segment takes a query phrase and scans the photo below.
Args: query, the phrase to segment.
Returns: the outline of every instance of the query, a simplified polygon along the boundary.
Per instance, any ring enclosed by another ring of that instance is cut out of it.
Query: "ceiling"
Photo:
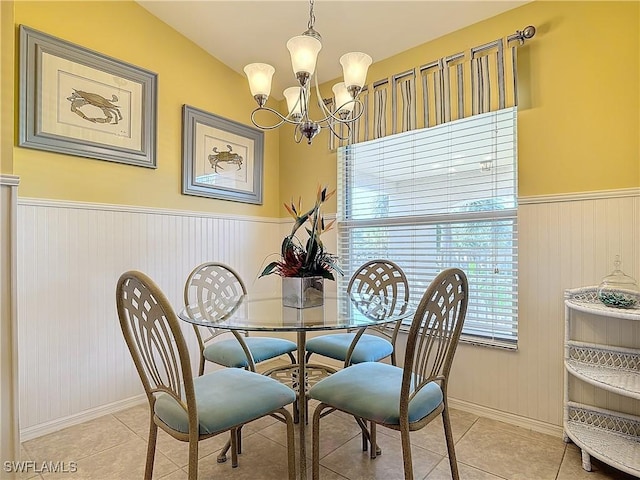
[[[314,4],[315,28],[323,37],[323,45],[316,68],[319,84],[342,76],[339,57],[348,51],[362,51],[372,56],[375,62],[482,20],[527,3],[532,0],[516,1],[504,0],[389,1],[316,0]],[[309,0],[272,1],[268,0],[255,1],[237,0],[229,1],[207,0],[137,0],[140,5],[241,75],[246,64],[256,62],[269,63],[276,68],[271,95],[280,100],[284,89],[295,84],[286,43],[288,39],[306,30],[309,17]],[[522,26],[514,25],[513,33]]]

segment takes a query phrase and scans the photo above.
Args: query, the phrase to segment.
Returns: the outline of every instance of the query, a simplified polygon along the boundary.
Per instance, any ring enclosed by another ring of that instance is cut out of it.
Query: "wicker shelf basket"
[[[583,468],[585,459],[585,450],[590,455],[622,471],[640,477],[640,418],[576,403],[569,402],[567,406],[567,419],[564,426],[565,431],[574,443],[583,450]],[[590,470],[590,460],[587,457],[589,468],[585,470]]]
[[[607,331],[606,323],[616,319],[623,320],[640,321],[640,308],[620,309],[606,306],[599,301],[597,295],[597,287],[587,287],[565,291],[565,398],[564,427],[566,439],[572,440],[582,451],[582,467],[590,472],[592,456],[622,471],[640,477],[640,416],[631,415],[573,401],[569,390],[569,377],[574,377],[600,389],[640,401],[640,348],[629,348],[601,343],[588,343],[571,338],[572,322],[579,322],[578,311],[602,319],[602,330]],[[591,327],[599,330],[601,321],[597,321]]]
[[[608,317],[640,321],[640,308],[619,309],[607,306],[598,300],[597,287],[593,286],[574,289],[570,289],[565,292],[565,305],[569,306],[574,309],[582,312],[603,315]]]
[[[569,353],[565,363],[567,370],[573,375],[591,384],[618,394],[635,398],[640,400],[640,350],[613,347],[609,348],[599,345],[573,341],[567,342]]]

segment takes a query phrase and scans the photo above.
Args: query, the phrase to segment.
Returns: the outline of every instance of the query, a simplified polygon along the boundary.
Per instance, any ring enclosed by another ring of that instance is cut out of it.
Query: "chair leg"
[[[292,408],[293,410],[293,420],[294,424],[298,424],[299,422],[299,412],[298,399],[294,400]]]
[[[236,468],[238,466],[237,447],[238,433],[237,428],[235,428],[231,430],[231,441],[232,463],[232,468]]]
[[[238,426],[237,435],[237,454],[242,454],[242,424],[239,428]]]
[[[445,403],[445,407],[442,413],[445,435],[452,478],[454,480],[459,480],[459,475],[452,431],[447,405]]]
[[[319,480],[319,449],[320,427],[320,420],[323,409],[329,408],[329,405],[321,403],[315,408],[312,421],[312,480]]]
[[[308,425],[309,423],[309,398],[305,396],[304,400],[305,402],[305,425]]]
[[[356,416],[353,417],[361,428],[362,442],[362,451],[367,451],[368,449],[369,443],[371,443],[371,438],[369,430],[367,428],[364,420]],[[376,443],[375,447],[375,453],[377,457],[383,453],[381,449]],[[373,443],[371,448],[374,448]]]
[[[231,447],[231,438],[229,438],[225,445],[220,452],[217,457],[217,463],[224,463],[228,460],[226,455],[229,450]]]
[[[372,421],[370,421],[370,429],[369,427],[370,435],[370,445],[371,443],[370,452],[370,457],[371,459],[375,459],[377,455],[376,456],[377,450],[376,425],[373,421]]]
[[[286,409],[282,408],[280,412],[284,417],[287,428],[287,443],[288,465],[288,480],[295,480],[296,474],[295,451],[295,445],[294,428],[293,419],[290,413]]]
[[[190,434],[189,445],[189,457],[188,476],[188,480],[197,480],[198,474],[198,449],[199,443],[197,434],[193,435]]]
[[[410,435],[408,428],[406,430],[401,428],[401,436],[402,450],[404,469],[404,480],[413,480],[413,471],[411,450]]]
[[[154,461],[156,444],[157,438],[158,428],[151,416],[150,423],[149,434],[147,450],[147,454],[145,470],[144,479],[147,480],[152,480]]]
[[[204,372],[205,364],[205,360],[204,356],[201,355],[200,359],[199,368],[199,376],[202,376]]]
[[[292,410],[293,408],[293,420],[294,424],[298,424],[300,420],[299,415],[299,403],[300,399],[296,399],[293,403]],[[308,411],[308,397],[303,400],[306,402],[305,407],[306,405],[305,412],[305,425],[308,424],[308,418],[309,420]]]

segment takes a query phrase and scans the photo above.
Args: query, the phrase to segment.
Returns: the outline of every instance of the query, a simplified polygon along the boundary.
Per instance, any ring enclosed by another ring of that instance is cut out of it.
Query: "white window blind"
[[[338,253],[346,274],[339,282],[339,288],[345,288],[350,273],[367,260],[378,258],[391,260],[399,264],[408,276],[413,301],[417,303],[433,278],[444,268],[459,267],[467,274],[470,285],[469,305],[463,333],[464,340],[515,348],[517,339],[517,175],[516,107],[471,117],[431,128],[415,130],[338,149]]]

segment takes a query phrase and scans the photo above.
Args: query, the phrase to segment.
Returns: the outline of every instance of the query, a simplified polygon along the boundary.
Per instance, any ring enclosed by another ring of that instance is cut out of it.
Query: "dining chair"
[[[200,352],[199,375],[203,375],[206,361],[230,368],[243,368],[256,372],[256,364],[286,354],[293,364],[297,362],[291,352],[297,351],[297,344],[289,340],[270,337],[249,337],[247,332],[240,332],[233,330],[222,330],[209,326],[192,325],[198,342]],[[198,305],[198,312],[210,312],[213,319],[220,312],[232,309],[247,291],[246,287],[239,274],[228,265],[218,262],[205,262],[194,268],[187,278],[184,289],[184,298],[185,308],[189,311],[189,306]],[[241,428],[237,433],[236,443],[237,453],[233,451],[234,447],[231,440],[226,444],[217,457],[219,463],[225,462],[227,452],[231,448],[233,458],[242,451],[242,441]],[[224,334],[231,334],[235,338],[217,339]],[[297,399],[294,403],[295,419],[297,423]],[[206,333],[203,337],[203,329]]]
[[[218,330],[209,326],[200,326],[193,324],[200,351],[199,375],[203,375],[206,361],[227,367],[234,367],[245,368],[255,372],[255,364],[264,361],[287,354],[292,363],[297,363],[292,353],[298,349],[295,342],[284,339],[268,337],[249,337],[247,333],[242,334],[236,331]],[[225,303],[237,302],[241,296],[247,293],[246,287],[237,272],[227,265],[216,262],[206,262],[196,267],[189,275],[185,283],[184,292],[185,308],[197,304],[200,312],[216,309],[225,308]],[[222,340],[217,339],[220,335],[232,333],[236,337]],[[203,337],[203,329],[207,334]]]
[[[376,424],[400,431],[405,480],[414,479],[410,439],[410,432],[421,429],[438,416],[442,415],[452,479],[459,479],[447,397],[447,385],[452,364],[466,314],[468,299],[468,283],[465,273],[457,268],[451,268],[443,271],[431,282],[418,305],[408,333],[403,367],[395,366],[379,362],[368,362],[357,364],[339,371],[319,381],[309,391],[309,397],[320,402],[314,411],[312,431],[312,471],[314,480],[319,478],[319,456],[320,418],[338,409],[359,419],[362,426],[369,422],[370,445],[376,445]],[[376,458],[376,447],[370,449],[370,458]]]
[[[276,380],[244,369],[234,368],[223,369],[193,378],[189,353],[178,319],[169,302],[157,285],[144,273],[129,270],[119,278],[116,290],[117,312],[124,337],[144,387],[150,408],[150,421],[145,473],[145,480],[152,478],[158,427],[176,439],[189,443],[188,479],[197,480],[199,441],[227,431],[231,431],[231,442],[235,442],[237,430],[244,424],[269,415],[287,424],[288,475],[290,480],[295,477],[295,464],[293,418],[284,407],[296,399],[294,391]]]
[[[322,335],[308,340],[306,344],[307,360],[314,354],[342,361],[344,367],[358,363],[379,361],[390,356],[392,365],[396,365],[395,344],[401,322],[396,322],[390,334],[388,325],[382,325],[368,328],[377,330],[378,335],[365,333],[366,327],[353,332]],[[385,311],[395,311],[394,305],[400,300],[408,303],[409,297],[409,288],[406,276],[400,267],[392,261],[379,259],[369,261],[362,265],[351,277],[347,287],[347,293],[353,294],[385,297],[385,301],[390,302],[390,307]]]

